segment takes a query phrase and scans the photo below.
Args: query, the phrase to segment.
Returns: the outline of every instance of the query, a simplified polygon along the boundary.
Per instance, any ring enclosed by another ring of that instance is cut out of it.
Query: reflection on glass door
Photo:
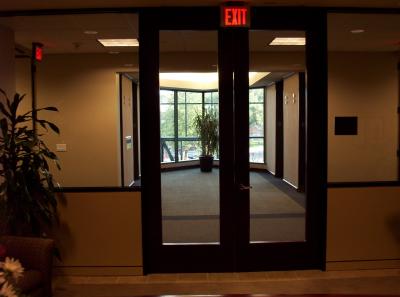
[[[162,220],[162,236],[163,244],[218,244],[220,240],[220,203],[218,157],[219,109],[217,58],[217,31],[160,31],[160,156],[161,178]],[[211,165],[205,169],[201,167],[203,156],[208,154],[213,159]],[[210,143],[208,133],[214,133],[214,138]],[[213,128],[209,126],[210,120],[214,123]]]
[[[303,142],[299,140],[303,135],[302,130],[305,126],[300,123],[303,119],[301,104],[304,104],[305,44],[304,32],[296,31],[249,31],[250,54],[249,93],[249,130],[250,194],[250,243],[305,241],[305,193],[300,192],[303,170],[302,164],[304,156],[304,152],[301,148]]]

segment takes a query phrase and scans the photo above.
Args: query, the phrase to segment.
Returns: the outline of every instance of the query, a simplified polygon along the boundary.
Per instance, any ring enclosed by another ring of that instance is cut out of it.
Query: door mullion
[[[248,187],[250,182],[249,175],[249,75],[249,34],[247,29],[236,29],[235,34],[235,38],[233,46],[234,50],[234,116],[234,132],[235,144],[234,148],[235,172],[235,189],[236,193],[235,197],[236,213],[236,243],[238,247],[237,252],[240,253],[249,243],[250,215],[249,196],[250,192],[248,189],[240,190],[241,186]]]
[[[220,159],[219,163],[220,171],[220,233],[221,245],[223,249],[229,256],[230,261],[227,265],[227,270],[233,270],[235,266],[233,249],[234,245],[234,229],[231,223],[235,221],[234,210],[234,206],[232,202],[234,195],[234,190],[232,186],[234,182],[234,138],[233,123],[234,119],[233,82],[233,62],[234,56],[231,47],[233,36],[232,31],[228,29],[219,29],[219,49],[218,60],[219,66],[219,120],[219,150]]]

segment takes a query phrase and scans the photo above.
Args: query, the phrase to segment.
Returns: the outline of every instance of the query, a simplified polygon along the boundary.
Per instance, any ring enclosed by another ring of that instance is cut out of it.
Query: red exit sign
[[[250,27],[250,10],[248,6],[221,6],[221,26],[226,27]]]

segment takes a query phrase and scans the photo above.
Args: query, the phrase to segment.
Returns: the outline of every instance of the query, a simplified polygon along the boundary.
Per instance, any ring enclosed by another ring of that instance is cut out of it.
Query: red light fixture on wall
[[[34,61],[41,62],[43,58],[43,44],[39,43],[32,43],[32,58]]]

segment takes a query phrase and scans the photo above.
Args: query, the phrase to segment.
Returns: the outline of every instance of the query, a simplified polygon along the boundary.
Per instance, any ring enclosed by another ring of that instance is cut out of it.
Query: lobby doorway
[[[326,42],[322,25],[324,17],[309,10],[253,9],[250,28],[220,28],[218,9],[161,9],[140,14],[140,43],[141,127],[146,132],[142,137],[142,189],[144,229],[145,272],[182,272],[249,271],[279,269],[324,268],[324,255],[326,180],[326,122]],[[254,95],[251,90],[257,87],[265,91],[275,83],[275,98],[286,80],[286,86],[275,100],[275,106],[282,108],[282,122],[275,121],[276,132],[283,128],[281,139],[275,138],[275,153],[278,154],[276,142],[283,142],[281,154],[284,161],[292,166],[283,166],[283,180],[293,188],[304,192],[303,204],[277,194],[262,174],[275,173],[268,169],[267,155],[271,154],[266,133],[267,95]],[[196,116],[215,113],[218,121],[218,148],[213,152],[214,160],[212,173],[201,173],[198,159],[202,153],[200,140],[191,123]],[[271,234],[285,224],[289,230],[287,238]],[[294,45],[297,50],[285,44],[269,44],[281,38],[300,43]],[[283,61],[295,55],[290,69],[273,62],[279,59]],[[281,209],[291,209],[283,221]],[[295,236],[289,235],[294,226],[299,229]],[[290,87],[294,82],[305,94]],[[270,73],[274,73],[276,80],[268,82]]]

